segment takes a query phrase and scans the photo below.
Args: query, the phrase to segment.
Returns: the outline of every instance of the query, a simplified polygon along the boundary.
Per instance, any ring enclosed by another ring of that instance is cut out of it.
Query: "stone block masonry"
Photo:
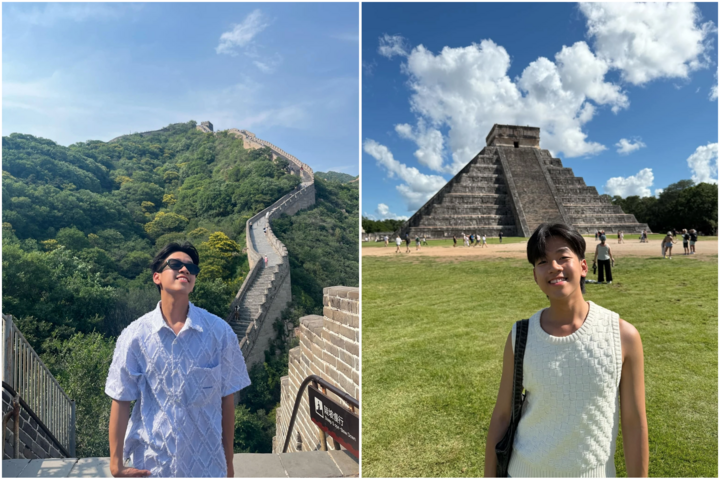
[[[281,402],[276,413],[276,435],[273,441],[273,453],[281,453],[287,434],[293,408],[300,385],[310,375],[318,375],[355,398],[359,398],[360,390],[360,335],[359,288],[336,286],[324,289],[323,304],[323,316],[312,315],[301,318],[300,327],[296,329],[296,334],[300,341],[300,345],[290,351],[288,375],[281,379]],[[319,429],[310,421],[307,389],[303,395],[298,411],[287,452],[313,451],[320,449]],[[342,405],[343,401],[328,391],[328,395]],[[332,439],[328,437],[328,445],[331,449]]]
[[[631,233],[649,229],[647,225],[639,223],[633,215],[624,214],[621,209],[599,195],[595,188],[586,185],[583,178],[575,176],[571,168],[564,168],[560,159],[553,158],[548,150],[540,150],[540,128],[495,124],[486,138],[487,146],[463,168],[405,223],[397,233],[404,237],[406,233],[412,237],[447,238],[475,233],[496,236],[501,232],[506,236],[530,236],[540,223],[561,222],[572,226],[580,232],[586,234],[602,229],[610,234],[620,230]]]
[[[22,459],[33,459],[62,458],[67,457],[62,453],[60,448],[56,442],[21,405],[19,419],[19,457]],[[5,432],[5,439],[3,445],[3,459],[14,459],[14,432],[15,428],[13,415],[8,422]],[[12,397],[10,393],[3,388],[2,395],[2,411],[4,415],[13,409],[12,402]]]

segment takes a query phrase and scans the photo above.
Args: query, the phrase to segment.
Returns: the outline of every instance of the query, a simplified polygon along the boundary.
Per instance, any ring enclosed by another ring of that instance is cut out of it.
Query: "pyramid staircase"
[[[602,229],[609,233],[620,231],[637,232],[649,229],[647,225],[638,222],[633,215],[625,214],[619,206],[612,205],[607,196],[600,196],[595,188],[586,185],[583,178],[575,176],[571,168],[564,168],[560,159],[553,158],[548,151],[539,149],[539,128],[495,125],[488,136],[487,146],[402,226],[399,232],[402,237],[407,233],[412,237],[446,238],[476,233],[495,237],[501,232],[506,236],[529,237],[539,224],[546,222],[557,222],[569,224],[585,235]]]

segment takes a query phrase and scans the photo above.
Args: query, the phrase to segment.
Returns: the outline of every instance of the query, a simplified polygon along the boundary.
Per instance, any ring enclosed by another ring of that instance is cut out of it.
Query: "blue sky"
[[[3,3],[3,82],[2,135],[18,132],[49,138],[63,145],[94,139],[107,141],[122,134],[158,129],[171,123],[210,120],[217,130],[231,128],[247,129],[298,157],[316,170],[358,174],[359,62],[358,4],[203,3],[113,3],[57,4]]]
[[[458,3],[448,4],[364,3],[362,15],[362,136],[363,214],[376,219],[407,217],[412,214],[485,146],[485,138],[494,123],[531,125],[541,127],[541,147],[550,151],[600,193],[649,196],[682,179],[717,183],[718,104],[717,3],[682,4]]]

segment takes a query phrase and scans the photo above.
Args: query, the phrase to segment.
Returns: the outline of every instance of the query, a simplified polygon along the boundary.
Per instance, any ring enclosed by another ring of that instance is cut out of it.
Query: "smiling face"
[[[547,239],[545,255],[536,261],[533,272],[535,281],[543,292],[552,300],[567,298],[577,294],[582,295],[580,279],[586,277],[588,270],[587,261],[579,259],[577,255],[570,247],[569,243],[561,237],[554,236]]]
[[[155,284],[160,285],[161,289],[170,294],[183,294],[188,295],[193,291],[196,279],[196,277],[188,272],[184,265],[179,271],[175,271],[166,265],[162,271],[153,273],[153,280]],[[185,263],[192,263],[193,261],[189,255],[183,252],[174,252],[167,257],[166,260],[175,259],[179,260]]]

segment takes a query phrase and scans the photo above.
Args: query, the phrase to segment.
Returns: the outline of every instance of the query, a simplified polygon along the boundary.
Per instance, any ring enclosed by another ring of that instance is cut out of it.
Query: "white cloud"
[[[711,48],[708,42],[710,33],[717,30],[712,22],[701,23],[700,10],[692,3],[623,3],[580,3],[579,8],[587,20],[588,36],[594,39],[594,48],[598,57],[614,68],[619,69],[624,80],[633,84],[640,85],[657,78],[688,78],[690,72],[707,66],[709,62],[706,52]]]
[[[716,101],[718,98],[718,82],[717,84],[718,78],[718,72],[716,71],[714,76],[715,80],[715,84],[711,86],[709,97],[710,101]]]
[[[408,124],[399,124],[394,127],[400,137],[414,141],[418,145],[419,149],[414,154],[419,163],[435,171],[442,172],[446,170],[443,167],[443,136],[441,132],[433,128],[428,128],[421,118],[413,132],[412,126]]]
[[[635,175],[626,178],[620,177],[609,178],[604,187],[604,192],[612,196],[618,195],[624,198],[630,196],[648,197],[652,195],[650,188],[654,180],[654,176],[651,168],[644,168]]]
[[[617,152],[622,155],[626,155],[645,147],[647,146],[639,139],[633,141],[623,138],[614,146],[618,147]]]
[[[595,115],[597,105],[609,105],[615,112],[629,105],[628,99],[619,87],[603,80],[607,67],[593,55],[585,43],[579,42],[570,47],[565,47],[556,57],[556,63],[541,57],[527,66],[520,76],[513,81],[507,74],[510,64],[510,56],[504,48],[489,40],[484,40],[479,44],[455,48],[445,47],[437,56],[421,45],[411,51],[402,69],[410,78],[409,83],[412,90],[411,108],[419,118],[413,136],[427,141],[423,144],[417,142],[427,165],[438,171],[458,172],[484,145],[484,136],[495,123],[537,126],[542,129],[542,146],[556,153],[561,151],[568,157],[592,155],[604,150],[604,145],[589,141],[581,127]],[[446,144],[451,152],[451,163],[438,167],[438,156],[429,154],[442,151]],[[430,145],[420,131],[437,131],[434,144]],[[446,141],[438,132],[441,126],[449,127]],[[409,125],[397,132],[407,138]]]
[[[237,56],[237,49],[245,47],[251,43],[254,37],[265,29],[270,23],[258,8],[249,14],[242,23],[234,25],[233,30],[223,33],[220,38],[220,42],[216,48],[217,54],[228,54],[232,56]]]
[[[363,150],[377,160],[378,164],[387,170],[389,178],[398,178],[405,182],[395,187],[403,198],[408,207],[408,211],[413,211],[419,208],[443,186],[448,182],[443,177],[434,175],[427,175],[420,173],[417,168],[410,167],[395,160],[391,152],[384,146],[371,139],[367,139],[363,144]]]
[[[409,216],[403,216],[392,213],[387,205],[383,203],[379,203],[375,211],[376,217],[381,220],[387,219],[400,220],[406,220]]]
[[[665,190],[661,188],[657,188],[659,189],[655,189],[654,194],[655,197],[658,198],[659,198],[662,193]]]
[[[378,53],[388,58],[392,58],[394,56],[407,56],[407,42],[405,38],[399,35],[393,35],[385,34],[379,38],[379,42]]]
[[[701,182],[710,183],[718,183],[718,143],[710,143],[704,146],[699,146],[696,150],[687,160],[688,165],[692,172],[692,179],[696,184]]]

